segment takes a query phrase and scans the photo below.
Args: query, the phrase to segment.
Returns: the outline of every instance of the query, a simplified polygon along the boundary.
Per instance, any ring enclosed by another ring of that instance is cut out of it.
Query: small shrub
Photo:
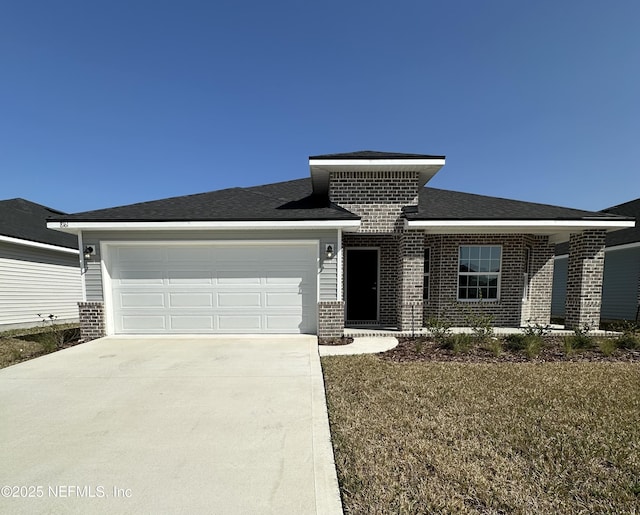
[[[612,338],[600,338],[596,340],[597,347],[604,356],[610,356],[616,351],[617,347],[617,340]]]
[[[485,343],[484,348],[490,352],[496,357],[499,357],[503,352],[503,346],[502,341],[494,337],[489,339]]]
[[[473,346],[473,338],[470,334],[466,333],[458,333],[449,336],[446,341],[446,347],[452,351],[454,355],[464,354],[469,352]]]
[[[589,334],[590,328],[588,325],[585,325],[581,327],[576,327],[574,330],[574,334],[568,337],[573,341],[571,343],[574,350],[583,350],[593,348],[594,344],[593,339]]]
[[[625,349],[640,349],[640,329],[636,323],[628,321],[621,322],[623,323],[616,324],[615,329],[623,334],[618,335],[616,339],[617,347]]]
[[[448,338],[452,324],[450,320],[444,316],[444,312],[440,316],[432,317],[428,317],[425,327],[431,334],[436,342],[441,345],[445,344]]]
[[[490,314],[476,313],[468,312],[465,317],[467,323],[471,328],[473,336],[480,342],[486,342],[493,336],[494,332],[493,327],[494,315]]]
[[[542,348],[543,342],[542,337],[534,333],[526,333],[524,334],[509,334],[505,339],[508,349],[517,352],[524,352],[527,357],[531,359],[539,355]]]
[[[41,344],[44,352],[49,353],[60,349],[70,340],[68,331],[60,325],[56,324],[58,317],[52,313],[47,316],[38,314],[43,326],[44,330],[37,339]]]
[[[542,337],[548,335],[550,331],[550,325],[543,325],[538,323],[532,324],[528,319],[527,324],[523,329],[525,335],[530,336],[535,336]]]
[[[567,336],[569,335],[563,337],[563,349],[566,355],[569,356],[573,355],[575,353],[574,340],[574,336]]]

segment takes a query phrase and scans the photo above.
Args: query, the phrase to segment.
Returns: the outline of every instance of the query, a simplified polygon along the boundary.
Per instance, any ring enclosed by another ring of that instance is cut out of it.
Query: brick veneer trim
[[[317,336],[321,338],[341,337],[344,332],[344,301],[323,301],[318,303],[318,332]]]
[[[104,310],[104,304],[101,302],[78,302],[80,327],[81,339],[84,341],[89,341],[106,336]]]

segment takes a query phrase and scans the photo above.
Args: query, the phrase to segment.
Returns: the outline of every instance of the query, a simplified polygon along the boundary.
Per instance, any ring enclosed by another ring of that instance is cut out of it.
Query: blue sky
[[[309,155],[366,149],[447,155],[447,164],[429,184],[435,187],[596,210],[640,197],[640,1],[568,0],[350,1],[303,2],[299,1],[57,1],[5,0],[0,6],[0,199],[21,197],[65,211],[75,212],[172,196],[307,177]]]

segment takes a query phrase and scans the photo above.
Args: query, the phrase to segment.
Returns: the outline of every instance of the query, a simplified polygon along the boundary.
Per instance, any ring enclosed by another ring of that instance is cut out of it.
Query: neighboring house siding
[[[634,320],[638,307],[638,292],[640,277],[640,247],[635,248],[616,250],[615,248],[606,250],[605,255],[601,316],[603,320]],[[553,316],[564,317],[565,311],[567,271],[567,256],[556,257],[554,276],[552,308]]]
[[[232,240],[280,240],[319,240],[320,271],[319,276],[319,301],[335,301],[337,297],[337,256],[328,261],[324,256],[326,244],[331,244],[335,250],[338,239],[337,231],[284,231],[253,231],[233,232],[229,231],[187,232],[180,233],[159,231],[103,232],[83,232],[83,245],[93,245],[96,249],[96,254],[87,264],[87,270],[85,278],[87,301],[92,302],[104,301],[103,294],[102,274],[100,262],[100,241],[211,241]]]
[[[567,256],[555,257],[555,261],[553,278],[552,301],[552,317],[564,317],[565,313],[565,308],[567,285],[568,259]],[[605,271],[606,269],[606,258],[605,260]]]
[[[0,326],[35,324],[39,322],[38,313],[47,316],[52,313],[60,320],[78,320],[78,302],[82,300],[81,281],[78,255],[0,242]]]

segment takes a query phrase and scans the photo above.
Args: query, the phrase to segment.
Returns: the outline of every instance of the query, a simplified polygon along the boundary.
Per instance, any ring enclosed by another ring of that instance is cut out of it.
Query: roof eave
[[[338,220],[284,220],[280,221],[266,220],[207,221],[51,221],[47,223],[47,228],[69,233],[75,233],[86,230],[102,231],[107,230],[127,231],[144,230],[174,230],[178,231],[207,230],[301,230],[340,229],[348,231],[357,229],[360,225],[360,219],[342,219]]]
[[[598,229],[603,229],[609,232],[634,227],[636,223],[632,220],[561,219],[518,220],[512,219],[493,220],[489,219],[481,220],[429,220],[405,219],[404,225],[405,229],[420,229],[430,234],[509,234],[518,233],[548,235],[551,241],[555,243],[566,241],[571,233],[585,230]]]

